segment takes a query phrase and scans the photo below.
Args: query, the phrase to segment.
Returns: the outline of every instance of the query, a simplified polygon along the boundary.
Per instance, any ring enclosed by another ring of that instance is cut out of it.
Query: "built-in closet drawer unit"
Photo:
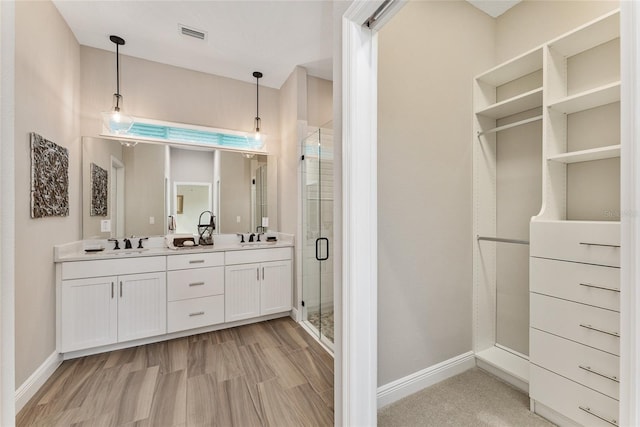
[[[616,222],[607,223],[603,222],[594,225],[594,222],[580,221],[533,221],[530,227],[530,256],[600,265],[616,267],[620,267],[620,224]]]
[[[530,375],[530,396],[536,401],[585,426],[594,427],[611,427],[611,425],[618,425],[618,414],[619,408],[618,401],[596,391],[532,364]]]
[[[530,297],[530,323],[531,327],[557,335],[615,355],[619,355],[619,313],[613,311],[574,302],[532,293]]]
[[[531,257],[530,262],[530,291],[537,293],[616,311],[620,308],[619,288],[620,278],[620,272],[619,268],[546,259]]]
[[[530,359],[531,363],[541,366],[556,373],[609,396],[617,400],[619,399],[619,357],[542,331],[531,329],[530,334],[531,346]]]
[[[169,333],[212,325],[224,322],[224,252],[212,253],[186,254],[168,256],[167,263],[168,267],[167,278],[168,285],[167,296],[167,328]]]

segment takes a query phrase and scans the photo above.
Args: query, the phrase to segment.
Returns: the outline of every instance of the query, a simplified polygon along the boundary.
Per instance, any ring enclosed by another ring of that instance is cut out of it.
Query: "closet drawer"
[[[169,271],[167,274],[167,300],[171,301],[224,294],[224,267],[211,267],[209,268],[203,268],[184,270]]]
[[[618,425],[618,401],[537,366],[531,364],[529,391],[530,397],[582,425],[593,427],[611,427],[611,425]],[[605,421],[602,418],[611,422]]]
[[[169,255],[167,258],[167,269],[172,270],[196,268],[220,266],[224,266],[224,252],[213,252],[211,253],[195,253],[179,255]]]
[[[599,350],[534,329],[530,329],[530,362],[534,364],[547,369],[607,395],[619,401],[619,357]]]
[[[570,300],[611,310],[620,311],[620,269],[618,268],[553,260],[530,257],[530,291]]]
[[[224,322],[224,296],[221,295],[169,302],[167,308],[167,319],[168,333],[180,331],[222,323]]]
[[[619,313],[612,311],[542,295],[530,293],[530,323],[531,327],[557,335],[619,356],[619,329]]]
[[[530,223],[530,256],[563,260],[618,267],[620,266],[620,222],[557,221],[535,221]]]

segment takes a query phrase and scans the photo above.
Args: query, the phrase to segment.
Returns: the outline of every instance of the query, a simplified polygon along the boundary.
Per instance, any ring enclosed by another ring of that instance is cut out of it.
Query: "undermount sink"
[[[273,245],[277,243],[277,241],[270,242],[264,241],[265,242],[260,241],[262,242],[250,242],[240,243],[240,246],[243,247],[249,247],[264,246]]]
[[[128,255],[139,254],[148,251],[148,248],[136,248],[132,249],[128,249],[110,250],[102,252],[103,254],[107,255]]]

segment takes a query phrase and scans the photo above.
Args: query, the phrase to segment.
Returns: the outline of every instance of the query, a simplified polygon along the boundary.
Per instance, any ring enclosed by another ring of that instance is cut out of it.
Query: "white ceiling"
[[[114,51],[116,46],[108,39],[110,34],[118,35],[126,39],[126,45],[120,48],[121,54],[254,83],[253,71],[261,71],[264,75],[259,84],[279,89],[296,65],[304,66],[310,75],[332,80],[332,0],[155,0],[52,0],[81,45]],[[472,4],[495,18],[519,2],[518,0],[468,0]],[[206,42],[182,35],[179,30],[179,24],[207,32]]]
[[[255,83],[252,71],[261,71],[264,75],[259,84],[279,89],[296,65],[304,66],[310,74],[332,80],[332,1],[296,0],[175,1],[146,1],[136,0],[114,1],[85,0],[81,1],[52,0],[80,44],[115,52],[115,46],[109,39],[109,34],[119,35],[127,41],[120,49],[121,54]],[[207,41],[184,36],[179,31],[179,24],[207,32]]]

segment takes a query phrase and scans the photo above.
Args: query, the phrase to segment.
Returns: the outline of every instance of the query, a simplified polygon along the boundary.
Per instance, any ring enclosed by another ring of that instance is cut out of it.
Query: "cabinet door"
[[[117,342],[117,318],[116,277],[99,277],[87,279],[68,280],[62,281],[61,290],[61,345],[60,352],[67,352],[111,344]]]
[[[118,342],[127,341],[166,333],[166,273],[162,272],[118,276]]]
[[[260,264],[243,264],[225,267],[225,322],[230,322],[260,316]]]
[[[265,315],[275,313],[279,313],[291,310],[292,306],[292,280],[291,261],[275,261],[261,264],[261,275],[262,281],[260,290],[260,294],[261,307],[260,314]]]

